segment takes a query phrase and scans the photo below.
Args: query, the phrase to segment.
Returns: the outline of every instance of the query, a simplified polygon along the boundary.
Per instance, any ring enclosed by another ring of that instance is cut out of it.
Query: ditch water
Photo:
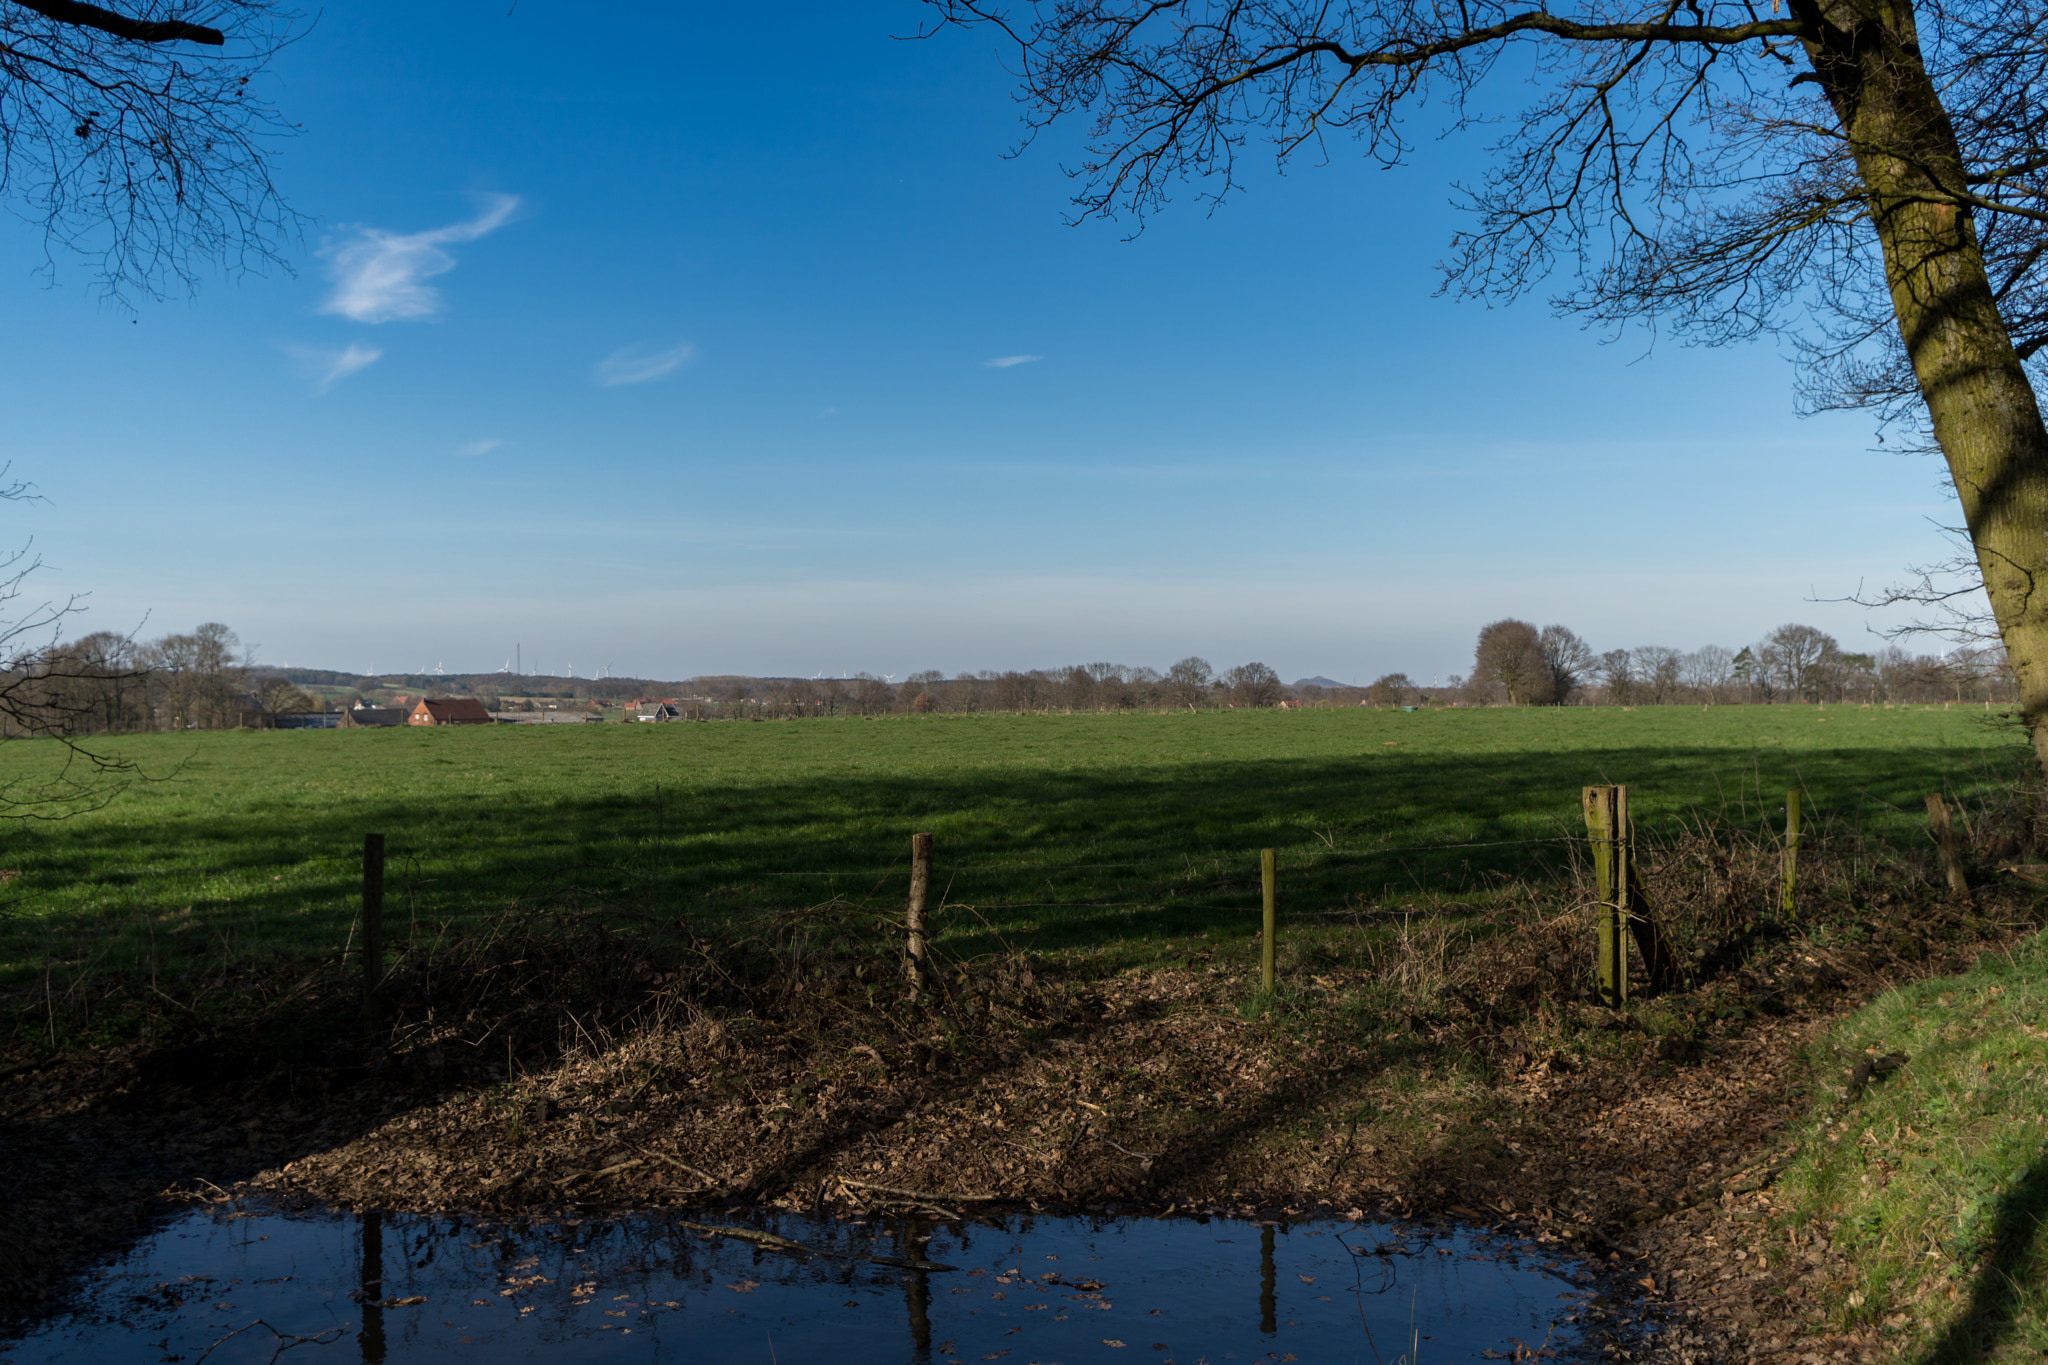
[[[566,1222],[494,1223],[419,1216],[231,1210],[225,1206],[187,1213],[87,1280],[71,1307],[0,1344],[7,1365],[82,1362],[106,1365],[409,1365],[413,1362],[646,1361],[861,1365],[1081,1365],[1221,1365],[1225,1362],[1441,1362],[1592,1354],[1587,1328],[1601,1294],[1590,1269],[1537,1248],[1420,1224],[1022,1215],[946,1224],[907,1218],[754,1218],[743,1225],[799,1242],[817,1254],[801,1255],[706,1233],[660,1214]]]

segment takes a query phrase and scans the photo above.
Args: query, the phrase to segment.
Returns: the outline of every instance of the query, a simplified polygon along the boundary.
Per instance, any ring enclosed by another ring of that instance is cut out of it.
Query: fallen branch
[[[1796,1154],[1794,1149],[1752,1176],[1696,1188],[1671,1201],[1643,1208],[1628,1216],[1626,1222],[1632,1226],[1645,1225],[1725,1194],[1739,1194],[1757,1191],[1769,1185],[1791,1162]]]
[[[859,1261],[894,1267],[930,1271],[953,1271],[958,1268],[926,1260],[909,1260],[897,1258],[824,1251],[767,1232],[745,1227],[701,1224],[685,1220],[676,1220],[676,1225],[707,1235],[726,1237],[770,1249],[805,1255]]]
[[[663,1161],[705,1182],[711,1187],[717,1189],[727,1188],[725,1184],[716,1177],[665,1153],[637,1147],[633,1149],[642,1152],[645,1156]]]
[[[867,1209],[894,1210],[906,1213],[928,1215],[946,1222],[964,1221],[966,1216],[962,1211],[947,1209],[927,1201],[889,1197],[858,1200]],[[847,1192],[847,1198],[856,1197]]]
[[[1149,1173],[1153,1163],[1161,1153],[1147,1153],[1127,1149],[1105,1135],[1097,1134],[1099,1140],[1126,1156],[1140,1163],[1141,1172]]]
[[[882,1185],[841,1176],[834,1178],[838,1185],[871,1191],[882,1194],[898,1196],[914,1201],[930,1201],[952,1203],[1002,1202],[1003,1196],[984,1194],[938,1194]]]
[[[602,1169],[577,1172],[557,1182],[559,1188],[565,1189],[579,1181],[587,1179],[593,1182],[604,1179],[623,1171],[645,1165],[645,1161],[640,1158],[634,1158]]]
[[[676,1220],[678,1225],[701,1233],[744,1241],[771,1249],[816,1256],[838,1256],[834,1253],[824,1252],[765,1231],[741,1227],[702,1224],[684,1220]]]

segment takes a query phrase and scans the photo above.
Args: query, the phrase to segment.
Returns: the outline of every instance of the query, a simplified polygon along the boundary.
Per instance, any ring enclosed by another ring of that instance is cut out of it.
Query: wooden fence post
[[[362,1018],[365,1029],[374,1033],[381,1020],[381,991],[383,968],[382,920],[384,893],[385,838],[381,833],[368,833],[364,839],[362,900],[363,961]]]
[[[1786,819],[1781,886],[1781,912],[1787,921],[1795,920],[1797,911],[1795,894],[1797,858],[1801,837],[1801,791],[1795,787],[1786,793]]]
[[[929,985],[926,933],[926,910],[931,879],[933,836],[927,832],[912,835],[912,857],[910,885],[906,916],[907,942],[905,974],[914,994]]]
[[[1626,1003],[1628,982],[1628,900],[1630,885],[1626,843],[1627,815],[1625,786],[1587,786],[1582,793],[1586,822],[1593,853],[1595,884],[1598,907],[1596,922],[1596,992],[1601,1004],[1614,1009]]]
[[[1939,793],[1931,793],[1925,799],[1931,830],[1940,851],[1947,883],[1952,895],[1965,898],[1969,893],[1960,847],[1947,805]]]
[[[1260,854],[1263,900],[1262,905],[1262,991],[1270,996],[1274,988],[1276,944],[1276,854],[1273,848],[1264,848]]]

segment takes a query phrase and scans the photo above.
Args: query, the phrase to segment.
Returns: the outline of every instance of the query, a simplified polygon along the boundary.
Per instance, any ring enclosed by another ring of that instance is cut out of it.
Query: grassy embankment
[[[1931,979],[1887,993],[1844,1022],[1812,1056],[1819,1105],[1802,1134],[1802,1156],[1783,1179],[1791,1205],[1782,1230],[1794,1248],[1818,1230],[1856,1267],[1855,1276],[1830,1286],[1826,1305],[1843,1325],[1873,1324],[1889,1330],[1897,1357],[1944,1365],[1960,1362],[2038,1360],[2048,1349],[2048,1242],[2040,1226],[2048,1211],[2048,940],[2037,936],[1961,975]],[[1849,1099],[1843,1083],[1859,1061],[1903,1055],[1907,1060],[1894,1071],[1878,1074]]]
[[[101,742],[147,774],[103,811],[0,831],[0,867],[20,874],[0,885],[0,987],[59,994],[89,971],[146,971],[156,980],[337,951],[355,916],[362,832],[383,830],[391,843],[390,918],[414,941],[471,928],[511,906],[607,903],[741,932],[777,911],[826,904],[885,913],[901,904],[910,831],[934,830],[948,910],[938,918],[942,947],[969,956],[1004,945],[1132,963],[1243,941],[1257,904],[1256,848],[1282,849],[1283,912],[1302,934],[1342,934],[1330,909],[1485,899],[1503,886],[1555,885],[1581,832],[1577,791],[1587,781],[1626,781],[1646,840],[1703,817],[1762,835],[1776,825],[1787,786],[1804,787],[1810,831],[1921,856],[1920,797],[1932,789],[1972,798],[2011,766],[2015,742],[1978,709],[1758,708],[1523,711],[1240,713],[895,718],[694,725],[158,735]],[[0,756],[15,777],[59,758],[54,745],[15,741]]]

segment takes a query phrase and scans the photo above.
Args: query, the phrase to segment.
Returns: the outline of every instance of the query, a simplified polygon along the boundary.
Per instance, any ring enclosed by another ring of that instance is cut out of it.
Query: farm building
[[[492,717],[480,701],[473,698],[422,698],[411,710],[406,718],[407,725],[429,725],[492,724]]]
[[[404,710],[397,708],[378,708],[359,705],[357,707],[343,711],[339,722],[342,728],[365,728],[394,727],[405,723],[406,715]]]

